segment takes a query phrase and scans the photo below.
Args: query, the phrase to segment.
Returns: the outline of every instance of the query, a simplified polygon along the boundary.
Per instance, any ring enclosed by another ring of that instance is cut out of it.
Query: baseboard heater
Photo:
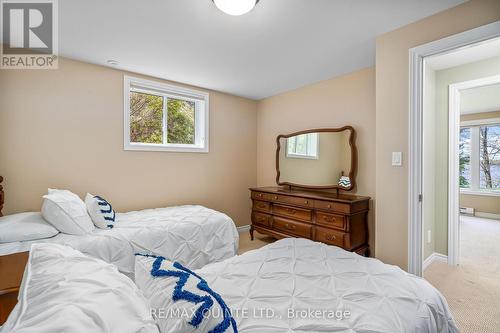
[[[460,207],[460,214],[470,215],[473,216],[475,211],[474,208],[464,207]]]

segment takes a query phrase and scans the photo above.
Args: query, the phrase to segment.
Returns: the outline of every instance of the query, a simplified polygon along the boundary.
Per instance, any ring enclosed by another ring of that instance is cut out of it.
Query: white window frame
[[[471,173],[470,186],[467,188],[460,188],[460,193],[463,194],[473,195],[490,196],[500,196],[500,191],[480,188],[480,173],[481,169],[480,164],[480,140],[479,142],[480,133],[479,129],[483,126],[500,125],[500,118],[491,118],[491,119],[464,121],[460,122],[460,128],[470,128],[471,142],[470,171]]]
[[[294,153],[290,153],[288,149],[288,141],[290,138],[287,139],[286,150],[286,157],[288,158],[309,159],[318,160],[319,158],[319,133],[305,133],[307,134],[302,134],[300,135],[305,135],[310,136],[308,135],[315,134],[316,136],[316,153],[315,155],[311,155],[307,154],[306,155]],[[311,142],[308,136],[307,143],[307,147],[308,153],[311,146]]]
[[[152,151],[202,153],[209,153],[209,94],[205,92],[196,90],[133,77],[129,76],[124,76],[124,150],[129,151]],[[166,118],[164,115],[163,132],[164,139],[162,144],[138,143],[134,143],[130,141],[130,95],[131,89],[163,96],[164,113],[165,115],[167,106],[166,97],[177,98],[196,102],[195,119],[195,144],[172,144],[166,143]]]

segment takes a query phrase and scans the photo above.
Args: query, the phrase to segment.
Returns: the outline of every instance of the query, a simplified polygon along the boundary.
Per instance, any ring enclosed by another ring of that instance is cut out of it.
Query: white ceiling
[[[440,54],[426,58],[426,63],[434,70],[441,70],[459,66],[470,63],[498,56],[500,56],[500,38],[496,38],[468,46],[446,53]]]
[[[253,11],[243,16],[233,17],[220,12],[210,0],[64,0],[59,2],[59,35],[60,55],[106,66],[110,58],[119,62],[118,68],[225,92],[254,99],[260,99],[326,79],[375,65],[375,37],[379,35],[459,4],[465,0],[261,0]]]
[[[464,90],[460,92],[460,102],[461,114],[469,114],[487,112],[496,111],[500,111],[500,84],[493,84]]]

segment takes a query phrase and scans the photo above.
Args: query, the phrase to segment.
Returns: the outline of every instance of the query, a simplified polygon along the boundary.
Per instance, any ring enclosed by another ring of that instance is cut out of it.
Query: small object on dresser
[[[349,177],[345,176],[341,176],[339,180],[339,181],[338,185],[342,187],[347,188],[351,186],[351,182]]]

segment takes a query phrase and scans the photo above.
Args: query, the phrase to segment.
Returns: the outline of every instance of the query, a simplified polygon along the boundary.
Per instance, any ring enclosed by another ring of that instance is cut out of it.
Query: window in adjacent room
[[[319,137],[318,133],[309,133],[291,137],[287,139],[287,157],[292,158],[318,159]]]
[[[124,146],[126,150],[167,151],[182,152],[208,152],[208,94],[198,91],[125,76],[124,82],[125,90],[125,106],[124,113],[125,125]]]
[[[500,194],[500,124],[480,124],[480,125],[461,127],[460,134],[460,158],[460,187],[466,191],[489,193],[494,192]]]

